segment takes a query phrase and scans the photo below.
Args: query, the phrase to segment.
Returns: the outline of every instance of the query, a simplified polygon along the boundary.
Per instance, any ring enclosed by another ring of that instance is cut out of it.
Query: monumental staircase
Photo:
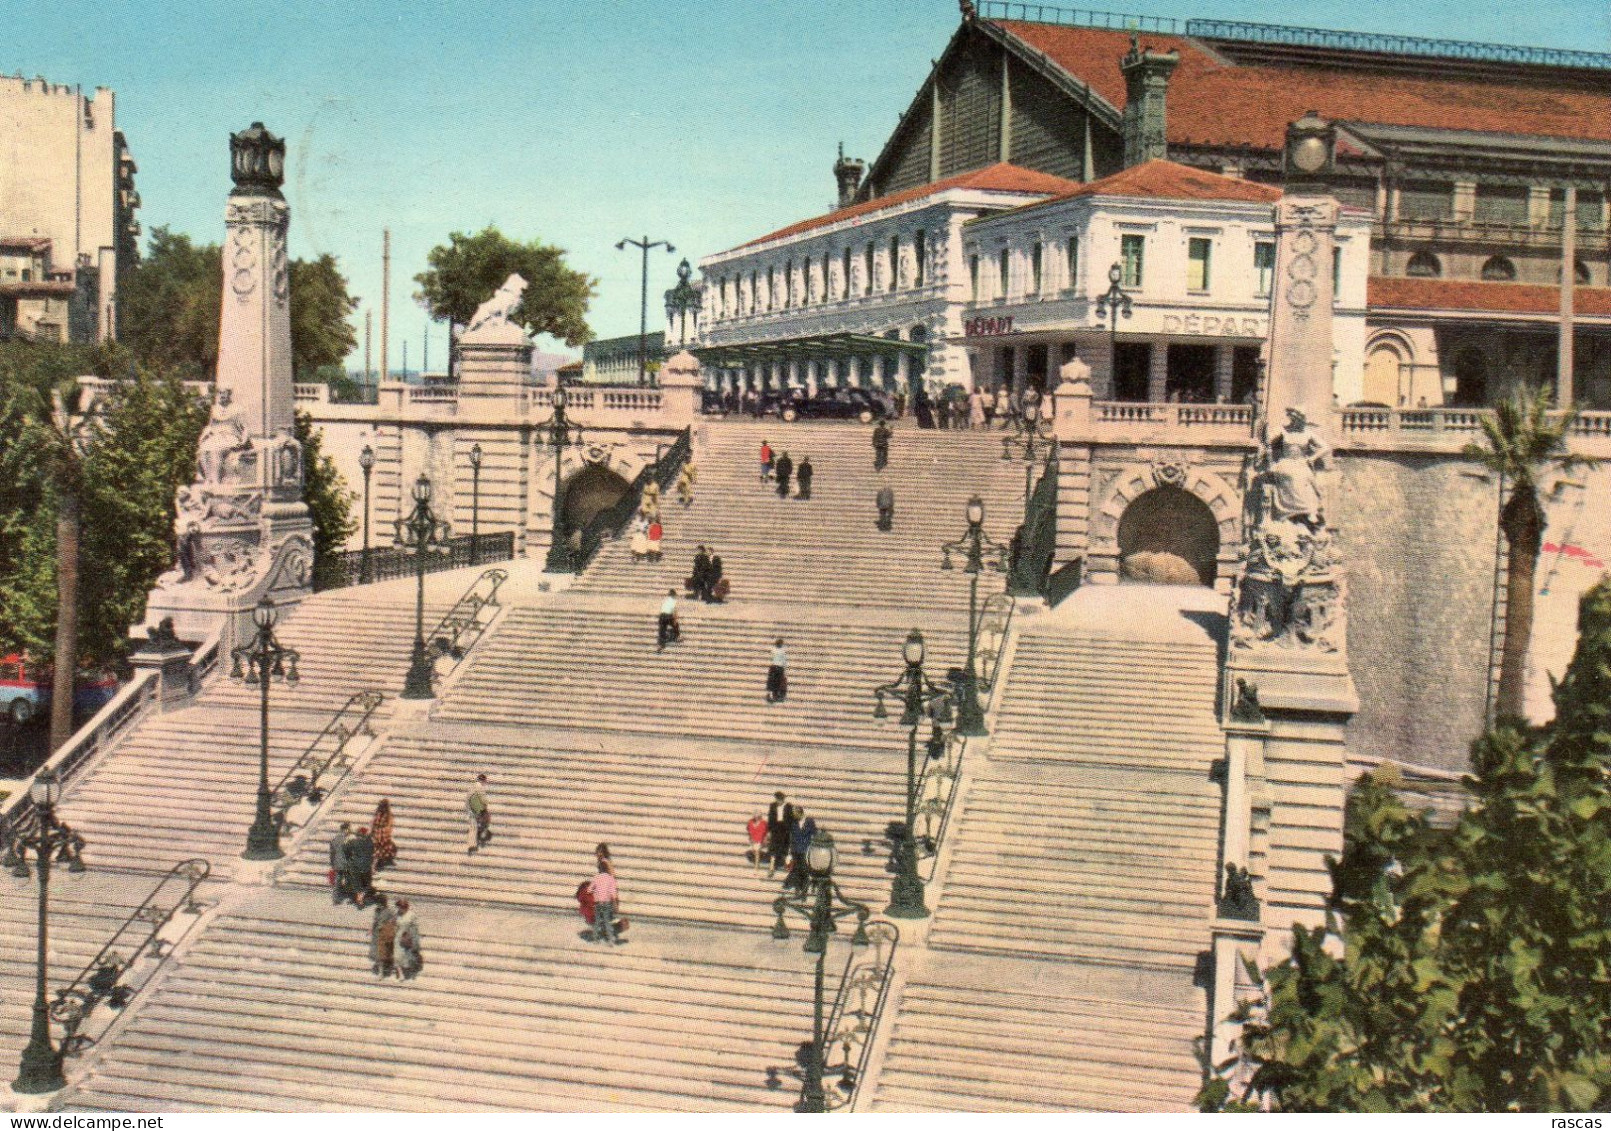
[[[664,562],[633,561],[625,538],[609,544],[573,587],[558,591],[531,561],[511,563],[498,617],[424,711],[397,702],[412,636],[412,581],[318,594],[287,617],[278,634],[303,655],[297,688],[273,687],[272,782],[358,689],[386,690],[368,742],[332,796],[286,844],[288,857],[264,883],[237,859],[254,804],[257,746],[256,692],[216,676],[191,707],[147,718],[75,777],[61,811],[89,838],[91,866],[140,877],[198,855],[213,865],[217,902],[90,1057],[74,1065],[66,1106],[88,1110],[776,1110],[792,1102],[793,1045],[809,1031],[809,955],[768,935],[778,882],[747,860],[744,825],[780,788],[837,837],[843,890],[881,910],[889,888],[883,831],[904,805],[905,732],[872,718],[872,687],[898,676],[906,630],[923,628],[933,677],[964,659],[967,576],[940,571],[938,545],[962,534],[967,497],[983,494],[989,532],[1004,541],[1022,507],[1023,464],[1000,460],[1000,434],[896,432],[888,470],[874,474],[868,430],[853,425],[710,423],[696,436],[697,497],[687,508],[666,497]],[[1176,601],[1156,631],[1132,640],[1116,607],[1024,619],[993,714],[994,738],[968,756],[930,893],[931,923],[905,926],[896,988],[879,1024],[858,1106],[883,1110],[1184,1108],[1198,1085],[1190,1038],[1203,1028],[1204,1002],[1191,977],[1212,905],[1218,802],[1209,777],[1218,664],[1212,632],[1180,616]],[[367,913],[330,903],[327,846],[338,822],[367,825],[382,797],[395,810],[398,862],[376,885],[415,902],[425,938],[426,970],[411,983],[381,982],[369,970]],[[618,950],[583,942],[573,898],[600,841],[610,844],[632,928]],[[683,641],[659,650],[654,618],[666,588],[680,588],[700,542],[720,552],[735,593],[723,606],[682,605]],[[761,439],[817,468],[812,500],[781,499],[757,478]],[[477,772],[489,775],[494,841],[467,854],[463,798]],[[789,647],[789,699],[768,705],[762,691],[772,639]],[[428,577],[428,622],[448,608],[479,570]],[[873,493],[886,481],[897,493],[895,530],[875,531]],[[0,894],[0,913],[21,922],[27,891]],[[9,1002],[24,992],[21,967],[0,967]]]

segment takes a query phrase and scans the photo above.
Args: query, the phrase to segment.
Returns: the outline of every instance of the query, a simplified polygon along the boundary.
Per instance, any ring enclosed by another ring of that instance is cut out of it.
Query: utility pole
[[[389,296],[390,238],[389,229],[383,229],[383,263],[382,296],[380,318],[381,323],[380,336],[380,381],[385,382],[390,380],[388,364]]]
[[[371,386],[373,379],[371,347],[372,327],[372,310],[366,310],[364,324],[364,385],[366,390]]]
[[[648,252],[652,247],[663,246],[669,254],[675,252],[675,248],[667,241],[651,241],[645,236],[638,240],[627,238],[618,242],[616,246],[617,250],[623,250],[626,246],[631,245],[642,249],[642,285],[640,307],[640,329],[638,359],[638,384],[642,386],[647,384],[647,350],[646,345]]]

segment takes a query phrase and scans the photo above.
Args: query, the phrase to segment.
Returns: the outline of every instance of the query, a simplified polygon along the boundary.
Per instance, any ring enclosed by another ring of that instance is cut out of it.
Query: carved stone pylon
[[[231,136],[233,189],[227,202],[219,351],[213,407],[198,446],[195,479],[177,492],[176,567],[160,577],[148,601],[147,624],[171,617],[175,633],[184,640],[201,641],[218,627],[245,615],[262,596],[272,596],[278,605],[295,604],[311,590],[312,526],[303,497],[302,449],[294,435],[287,240],[289,210],[282,195],[285,143],[256,122],[247,130]]]

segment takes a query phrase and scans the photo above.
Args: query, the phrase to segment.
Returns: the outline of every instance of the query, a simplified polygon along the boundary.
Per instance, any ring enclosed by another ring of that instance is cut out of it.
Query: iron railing
[[[318,806],[344,779],[354,762],[348,751],[351,740],[356,737],[374,737],[371,718],[386,697],[379,691],[367,690],[353,694],[287,771],[274,789],[272,801],[275,821],[281,830],[304,826]],[[304,804],[309,808],[299,821],[290,818],[291,811]]]
[[[194,893],[211,871],[206,859],[195,858],[176,864],[138,907],[134,909],[110,939],[67,986],[59,990],[50,1008],[51,1017],[62,1027],[63,1035],[59,1046],[63,1055],[75,1055],[94,1044],[94,1039],[85,1035],[81,1029],[102,1001],[115,1010],[122,1008],[138,989],[124,983],[125,975],[148,955],[158,961],[140,974],[142,985],[171,950],[171,942],[158,936],[180,910],[197,915],[201,910]]]
[[[1031,492],[1026,504],[1024,522],[1013,539],[1008,590],[1016,596],[1038,596],[1043,594],[1056,549],[1059,460],[1059,443],[1053,439],[1041,478]]]
[[[445,655],[454,661],[449,670],[466,656],[490,624],[492,617],[483,618],[483,612],[499,609],[498,592],[508,576],[507,570],[489,569],[478,577],[426,637],[431,655],[433,680],[441,677],[434,663]]]
[[[691,456],[691,430],[685,427],[670,447],[663,451],[655,462],[642,469],[620,499],[594,516],[580,533],[576,567],[578,573],[584,571],[605,541],[617,537],[640,507],[643,493],[649,482],[654,481],[663,493],[673,484],[682,467]]]
[[[370,547],[367,557],[362,549],[341,551],[330,555],[321,561],[316,571],[316,589],[321,591],[414,576],[418,571],[417,552],[399,546]],[[426,572],[431,573],[474,566],[478,564],[511,560],[514,556],[514,531],[456,536],[444,540],[426,554]]]
[[[986,19],[1001,19],[1128,31],[1148,31],[1163,34],[1178,34],[1179,23],[1173,18],[1098,10],[1067,8],[1053,5],[992,0],[980,0],[977,6],[979,14]]]
[[[824,1065],[824,1075],[837,1070],[841,1075],[837,1087],[825,1090],[828,1110],[853,1109],[860,1084],[865,1078],[866,1063],[887,1001],[894,970],[894,958],[899,942],[899,928],[886,920],[878,919],[866,923],[866,931],[872,952],[851,948],[824,1030],[826,1042],[842,1049],[843,1058],[838,1065]],[[849,1008],[852,993],[856,998],[855,1008]]]

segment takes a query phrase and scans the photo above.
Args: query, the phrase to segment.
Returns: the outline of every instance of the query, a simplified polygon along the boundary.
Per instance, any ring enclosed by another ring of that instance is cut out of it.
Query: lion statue
[[[492,296],[478,307],[468,326],[470,332],[492,322],[509,322],[522,301],[524,292],[529,284],[518,274],[511,274]]]

